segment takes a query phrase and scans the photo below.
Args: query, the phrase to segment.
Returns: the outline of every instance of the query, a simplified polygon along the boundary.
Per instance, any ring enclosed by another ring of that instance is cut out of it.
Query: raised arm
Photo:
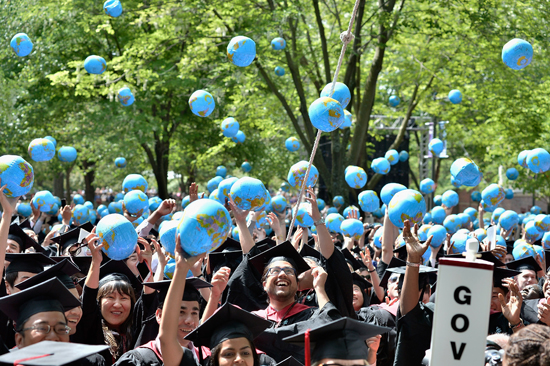
[[[253,238],[248,229],[246,221],[246,218],[249,211],[240,209],[234,202],[232,197],[230,195],[230,200],[228,203],[230,207],[236,222],[237,226],[239,230],[239,237],[242,250],[243,254],[247,254],[251,250],[255,244]]]
[[[396,239],[399,234],[398,228],[393,224],[389,218],[387,209],[385,214],[383,228],[382,227],[383,233],[381,238],[381,242],[382,252],[381,259],[384,263],[389,264],[393,255],[393,251]]]
[[[85,286],[92,289],[98,289],[99,285],[100,275],[100,268],[103,257],[101,251],[103,247],[103,243],[99,242],[99,237],[95,233],[95,227],[91,233],[87,236],[85,240],[91,253],[92,260],[85,283]]]
[[[210,316],[212,316],[218,307],[222,295],[227,285],[231,271],[230,267],[221,267],[214,275],[212,278],[211,283],[213,287],[211,289],[210,296],[202,316],[201,323],[205,322]]]
[[[0,262],[3,266],[4,263],[7,245],[9,230],[10,225],[12,216],[15,211],[15,207],[19,197],[7,198],[4,193],[4,189],[8,186],[4,184],[0,189],[0,203],[2,206],[3,211],[2,215],[2,219],[0,223]]]
[[[315,224],[317,231],[318,238],[320,251],[323,256],[327,259],[331,257],[334,251],[334,245],[332,239],[318,208],[317,202],[317,198],[313,190],[314,189],[308,189],[307,191],[308,195],[304,198],[310,203],[310,212],[308,212],[313,220]]]

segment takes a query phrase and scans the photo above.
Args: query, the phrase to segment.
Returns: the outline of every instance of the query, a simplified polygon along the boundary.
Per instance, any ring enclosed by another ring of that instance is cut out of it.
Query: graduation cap
[[[361,262],[356,259],[350,251],[346,248],[345,248],[340,251],[343,253],[343,254],[347,263],[351,264],[352,267],[354,271],[359,269],[363,267],[365,267]]]
[[[194,345],[198,347],[205,346],[212,349],[225,340],[244,337],[252,341],[255,338],[266,329],[271,326],[271,322],[239,308],[230,303],[226,303],[217,310],[214,314],[198,327],[186,336],[185,339],[192,341]]]
[[[306,341],[305,339],[308,332],[311,344],[311,362],[312,364],[324,359],[359,360],[365,360],[369,354],[369,349],[365,341],[369,338],[390,331],[390,328],[373,325],[359,321],[344,317],[321,326],[293,336],[283,338],[283,340],[296,345],[301,345],[305,346]],[[309,357],[306,353],[306,359]]]
[[[208,257],[210,268],[212,274],[221,268],[225,266],[231,268],[232,272],[236,269],[242,260],[243,256],[242,250],[237,251],[215,252],[209,253]]]
[[[241,251],[242,253],[242,248],[240,242],[228,237],[224,243],[216,249],[209,254],[216,253],[225,253],[230,252]]]
[[[159,233],[155,228],[151,228],[149,232],[148,236],[151,235],[155,237],[155,238],[159,238]]]
[[[537,262],[532,256],[527,256],[529,257],[525,257],[518,260],[511,261],[506,264],[507,269],[512,269],[518,271],[527,270],[531,270],[537,273],[537,272],[542,270],[542,269]]]
[[[508,288],[503,285],[502,280],[506,278],[513,277],[518,275],[522,273],[519,271],[509,269],[501,268],[494,268],[493,275],[493,285],[494,287],[498,287],[504,290],[505,293],[508,293]]]
[[[19,225],[20,228],[25,229],[32,229],[30,222],[27,218],[22,221],[21,222],[19,216],[15,216],[15,219],[12,220],[12,224],[16,224]]]
[[[515,240],[507,240],[506,242],[506,246],[507,254],[511,254],[513,253],[514,245]]]
[[[407,256],[407,252],[406,245],[401,245],[393,250],[393,253],[397,253],[399,259],[406,260]]]
[[[291,356],[289,356],[289,357],[280,362],[275,365],[277,366],[304,366],[303,364],[293,357]]]
[[[428,266],[420,265],[419,270],[419,289],[423,289],[424,285],[429,284],[429,273],[434,273],[435,274],[438,270],[435,268]],[[400,290],[403,285],[404,281],[403,281],[407,266],[403,266],[392,268],[388,268],[385,272],[395,273],[400,275],[400,278],[398,286]]]
[[[493,253],[489,251],[487,251],[483,252],[477,253],[480,259],[493,263],[495,268],[498,267],[504,267],[506,263],[504,263],[497,258]],[[457,254],[452,254],[444,256],[447,258],[456,258],[460,259],[464,258],[464,256],[461,252]]]
[[[79,268],[66,258],[44,271],[14,286],[18,288],[18,289],[23,290],[41,283],[52,278],[58,278],[63,284],[66,288],[71,289],[76,287],[73,281],[70,276],[71,276],[79,272]]]
[[[92,259],[94,259],[90,256],[69,256],[71,257],[64,256],[51,256],[50,258],[57,262],[59,262],[65,259],[69,259],[72,263],[78,267],[80,273],[85,274],[87,274],[91,265]]]
[[[143,287],[142,283],[130,269],[124,261],[110,260],[100,267],[100,276],[99,287],[101,287],[109,282],[114,281],[121,280],[130,283],[134,289],[137,298]],[[83,287],[85,282],[86,277],[79,280],[79,284]]]
[[[6,274],[11,273],[22,272],[39,273],[44,271],[44,267],[48,265],[53,265],[57,263],[48,257],[41,253],[6,253],[5,258],[6,261],[10,262],[5,272]]]
[[[87,222],[61,235],[51,239],[53,241],[59,244],[59,252],[62,253],[68,248],[75,244],[80,243],[90,234],[94,227],[90,222]]]
[[[312,247],[308,245],[303,245],[299,253],[304,258],[308,258],[314,260],[319,266],[323,257],[321,253]]]
[[[380,280],[380,286],[384,288],[387,288],[388,281],[392,274],[392,272],[389,272],[388,269],[391,268],[399,267],[404,266],[406,265],[406,261],[400,259],[395,257],[392,257],[388,266],[381,279]]]
[[[275,241],[268,237],[267,237],[263,239],[255,243],[255,244],[261,252],[274,248],[277,245]]]
[[[193,277],[191,278],[187,278],[186,281],[182,301],[200,301],[200,296],[199,289],[204,288],[212,287],[212,285],[198,278]],[[159,292],[159,303],[164,302],[170,286],[172,280],[162,280],[164,281],[152,282],[147,282],[141,283],[145,286],[155,289]]]
[[[358,286],[363,290],[365,290],[373,286],[371,283],[361,276],[355,272],[352,273],[353,283]]]
[[[0,310],[6,314],[8,318],[16,322],[18,328],[23,327],[25,321],[33,315],[43,312],[58,311],[62,313],[81,305],[80,301],[56,278],[51,279],[14,294],[0,298]]]
[[[66,365],[102,351],[110,347],[106,345],[89,345],[74,343],[50,341],[42,341],[32,345],[12,351],[0,356],[0,365],[48,366],[61,366]]]
[[[45,252],[46,250],[29,236],[23,230],[18,224],[14,222],[9,227],[8,239],[12,240],[18,243],[20,248],[21,253],[25,252],[30,247],[34,248],[36,252]]]
[[[264,270],[271,262],[278,261],[287,261],[293,266],[297,273],[297,275],[310,269],[310,266],[305,262],[300,254],[296,250],[288,240],[283,243],[265,251],[251,258],[249,261],[261,275]]]

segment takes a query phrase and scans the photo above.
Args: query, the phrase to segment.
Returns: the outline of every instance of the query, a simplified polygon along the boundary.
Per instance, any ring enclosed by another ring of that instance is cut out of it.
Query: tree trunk
[[[140,143],[146,154],[156,179],[158,188],[158,196],[162,199],[168,199],[169,197],[167,186],[167,175],[169,160],[169,156],[168,154],[170,145],[169,141],[163,141],[155,134],[155,140],[154,153],[146,143]]]
[[[73,165],[72,165],[66,169],[65,176],[66,182],[65,186],[66,190],[65,198],[66,198],[68,203],[71,202],[71,193],[70,178],[70,174],[73,168]]]
[[[82,166],[85,171],[84,177],[85,183],[85,200],[94,203],[95,207],[95,188],[93,184],[95,177],[95,162],[91,162],[86,160],[82,160]]]
[[[54,178],[53,185],[53,194],[61,198],[64,197],[64,174],[65,173],[61,172]]]

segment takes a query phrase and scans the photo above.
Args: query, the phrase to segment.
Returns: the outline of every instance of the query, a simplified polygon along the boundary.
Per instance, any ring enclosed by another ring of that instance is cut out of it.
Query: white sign
[[[462,259],[441,258],[439,264],[435,308],[431,342],[431,351],[430,366],[469,365],[484,365],[486,338],[488,329],[492,291],[493,263],[481,260],[473,262]]]

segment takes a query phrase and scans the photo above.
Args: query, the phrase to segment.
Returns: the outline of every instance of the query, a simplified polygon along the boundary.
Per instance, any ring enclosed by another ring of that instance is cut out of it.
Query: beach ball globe
[[[362,235],[363,235],[364,231],[363,223],[359,220],[355,219],[345,219],[341,224],[340,228],[344,236],[352,238],[356,241],[360,240]]]
[[[535,227],[541,232],[545,232],[550,231],[550,216],[543,214],[539,214],[535,216],[534,223]]]
[[[373,160],[372,159],[371,167],[375,173],[383,175],[387,174],[390,170],[390,162],[385,158],[377,158]]]
[[[342,123],[343,125],[345,119],[344,114],[344,110],[341,104],[335,99],[327,97],[321,97],[313,102],[308,109],[308,112],[312,125],[323,132],[331,132],[337,129]]]
[[[469,215],[465,213],[460,213],[457,215],[461,223],[461,226],[464,227],[466,226],[472,221]]]
[[[515,241],[514,240],[513,247],[514,248],[518,246],[523,244],[527,244],[525,240],[520,238]]]
[[[399,160],[400,162],[404,162],[408,160],[409,156],[408,152],[403,150],[399,154]]]
[[[206,199],[200,199],[193,202],[185,209],[184,214],[177,227],[177,232],[180,237],[181,247],[188,255],[193,256],[212,251],[219,247],[227,238],[232,228],[230,214],[224,206],[214,200]]]
[[[122,6],[119,0],[108,0],[104,2],[103,8],[106,14],[107,15],[113,18],[115,18],[119,17],[122,13]]]
[[[244,143],[245,139],[246,139],[246,135],[240,129],[235,136],[231,138],[233,142],[238,143]]]
[[[408,189],[397,192],[388,205],[388,215],[391,222],[396,226],[402,229],[406,220],[411,221],[411,225],[420,224],[426,212],[426,203],[421,193],[417,191]]]
[[[427,240],[428,236],[427,234],[428,234],[429,229],[431,229],[432,225],[427,224],[423,224],[418,230],[418,236],[421,242],[425,242]]]
[[[72,210],[72,215],[74,220],[77,225],[81,225],[88,221],[89,221],[89,217],[90,211],[89,207],[85,206],[81,204],[77,204]]]
[[[57,146],[57,142],[56,139],[51,136],[45,136],[47,137],[43,137],[48,140],[50,140],[53,144],[55,148]]]
[[[485,229],[483,228],[479,228],[474,231],[474,235],[480,242],[484,240],[487,236],[487,233]]]
[[[385,215],[386,213],[387,204],[386,206],[385,202],[381,207],[382,214]]]
[[[527,157],[530,151],[531,150],[523,150],[525,151],[521,151],[518,155],[518,159],[517,160],[519,165],[525,168],[527,168],[528,167],[527,162]]]
[[[502,59],[505,64],[509,67],[514,70],[520,70],[524,68],[530,64],[532,60],[533,56],[533,49],[530,43],[522,39],[514,38],[508,42],[503,46],[502,53]]]
[[[286,45],[286,40],[280,37],[276,37],[271,41],[271,45],[273,50],[281,50],[285,49]]]
[[[280,189],[284,192],[289,192],[290,190],[290,185],[286,182],[282,182],[284,183],[281,183]]]
[[[470,216],[470,220],[473,221],[477,218],[478,214],[478,212],[475,208],[469,207],[464,210],[464,213],[469,215]]]
[[[482,179],[482,175],[477,165],[471,160],[467,158],[459,158],[452,163],[450,170],[451,176],[454,177],[455,181],[459,186],[462,185],[470,187],[474,187],[478,185]]]
[[[458,193],[452,190],[447,190],[442,196],[442,204],[449,208],[456,206],[459,202],[459,198]]]
[[[506,172],[506,177],[510,180],[515,180],[519,177],[519,173],[516,168],[508,168]]]
[[[390,163],[390,165],[394,165],[398,163],[399,161],[399,154],[396,150],[392,149],[390,150],[389,150],[385,153],[385,157]]]
[[[87,72],[91,74],[102,74],[107,68],[107,64],[104,58],[100,56],[95,55],[91,55],[86,58],[84,62],[84,67]]]
[[[481,193],[478,191],[473,191],[471,194],[471,200],[475,202],[480,202],[482,198]]]
[[[358,200],[361,210],[365,212],[374,212],[375,210],[380,208],[380,200],[376,192],[372,190],[367,190],[362,192],[358,196]]]
[[[407,187],[401,184],[397,183],[388,183],[381,189],[380,193],[380,197],[383,203],[387,205],[388,204],[389,204],[392,199],[395,195],[395,194],[399,192],[407,189]]]
[[[547,172],[550,168],[550,155],[545,149],[537,148],[530,151],[527,155],[526,161],[529,169],[535,174]]]
[[[252,167],[250,163],[246,161],[242,163],[241,166],[242,171],[246,173],[251,171],[252,169]]]
[[[457,232],[460,228],[462,225],[462,221],[457,215],[451,214],[444,219],[443,225],[449,234],[453,234]]]
[[[115,159],[115,166],[118,168],[125,168],[127,164],[127,162],[125,158],[123,157],[119,157]]]
[[[491,221],[495,223],[499,222],[499,217],[500,219],[501,214],[505,212],[505,209],[500,207],[497,207],[493,212],[491,217]]]
[[[129,106],[133,104],[135,100],[135,98],[131,90],[127,87],[122,87],[117,93],[117,95],[118,99],[122,106]]]
[[[83,196],[79,194],[75,194],[73,197],[73,201],[76,205],[81,204],[83,205],[85,202],[85,200]]]
[[[285,70],[284,68],[280,66],[276,66],[274,70],[275,75],[280,76],[284,76],[285,74]]]
[[[223,179],[222,177],[218,176],[216,176],[208,181],[207,186],[208,191],[211,192],[218,188],[219,185]]]
[[[38,138],[31,141],[28,147],[28,152],[32,160],[38,162],[48,161],[52,159],[55,155],[55,147],[53,143],[49,140],[44,138]]]
[[[515,260],[517,260],[531,256],[534,257],[536,256],[536,253],[532,245],[526,243],[522,243],[516,246],[515,246],[512,252],[512,254]]]
[[[378,249],[381,249],[381,239],[383,232],[383,228],[379,228],[375,233],[373,237],[373,242],[374,246]]]
[[[423,224],[427,224],[431,223],[432,219],[432,217],[431,212],[427,212],[424,216],[423,220]],[[423,225],[422,227],[426,226],[427,225]]]
[[[379,208],[375,210],[372,213],[372,215],[376,218],[380,218],[384,217],[384,213],[383,213],[381,208]]]
[[[514,197],[514,192],[511,188],[507,188],[506,190],[505,188],[505,199],[513,199]]]
[[[483,200],[480,203],[485,212],[491,212],[491,213],[499,206],[497,205],[491,205],[487,203]]]
[[[230,193],[233,200],[238,207],[243,210],[261,211],[270,201],[270,197],[263,183],[257,179],[249,177],[243,177],[233,184]]]
[[[291,167],[288,174],[287,179],[291,186],[295,188],[299,188],[303,185],[305,178],[306,171],[309,163],[306,161],[300,161]],[[312,164],[309,174],[306,185],[307,188],[312,188],[316,183],[318,179],[319,175],[317,168]]]
[[[89,201],[86,201],[82,204],[85,206],[89,208],[89,209],[93,209],[93,203]],[[60,204],[60,199],[58,202],[59,206]],[[56,199],[58,198],[56,197],[55,197]]]
[[[332,96],[330,94],[332,87],[332,83],[327,84],[321,92],[320,96],[321,98],[325,97],[330,98],[337,100],[344,110],[347,106],[351,98],[351,94],[349,88],[345,84],[340,82],[336,82]]]
[[[297,216],[296,217],[296,224],[301,227],[308,227],[314,224],[314,222],[310,215],[308,213],[308,209],[310,208],[310,204],[305,202],[299,205],[299,207],[295,206],[293,210],[293,215]],[[298,207],[298,211],[296,214],[296,207]]]
[[[538,206],[534,205],[536,206],[532,206],[530,210],[530,213],[534,215],[537,215],[542,213],[542,209]]]
[[[212,95],[208,92],[204,90],[197,90],[190,96],[189,101],[189,105],[191,110],[194,115],[201,117],[208,117],[212,113],[215,108],[215,101]]]
[[[432,218],[432,222],[439,225],[443,224],[443,223],[446,216],[445,208],[444,210],[441,206],[437,206],[433,208],[431,212]]]
[[[208,198],[216,201],[222,204],[226,203],[223,201],[225,200],[220,199],[218,195],[219,190],[216,187],[210,194]]]
[[[460,254],[466,252],[466,244],[468,240],[472,238],[472,237],[464,233],[456,233],[451,237],[450,242],[451,245],[450,250],[450,254]]]
[[[153,212],[158,209],[158,208],[162,202],[162,200],[160,197],[156,196],[155,197],[151,197],[149,200],[149,209],[152,213]],[[98,209],[99,211],[99,208]]]
[[[43,190],[45,191],[40,191],[35,194],[31,201],[31,204],[34,208],[46,213],[52,211],[55,204],[56,206],[56,201],[53,195],[49,191]]]
[[[174,213],[170,221],[175,221],[179,222],[179,221],[183,216],[183,211],[178,211]],[[210,197],[209,198],[210,200]]]
[[[338,209],[334,207],[329,207],[327,210],[326,215],[328,215],[334,213],[338,213]]]
[[[238,227],[233,227],[231,231],[231,237],[237,241],[241,240],[240,239],[239,236],[239,232]]]
[[[545,232],[547,233],[544,233],[542,238],[541,243],[544,249],[546,250],[550,250],[550,232]],[[31,215],[29,214],[30,215],[25,215],[27,216]]]
[[[432,179],[428,178],[426,178],[420,182],[420,191],[424,194],[429,194],[434,192],[435,190],[435,183]]]
[[[538,240],[542,238],[543,232],[539,230],[539,229],[535,224],[535,220],[531,221],[529,221],[525,226],[525,240],[530,243],[533,243]]]
[[[345,208],[343,212],[343,215],[345,219],[349,218],[352,211],[356,211],[359,216],[359,208],[356,208],[358,207],[352,205]]]
[[[26,161],[22,157],[14,155],[4,155],[0,157],[0,173],[1,185],[7,185],[3,192],[9,198],[22,196],[28,194],[32,187],[34,182],[34,174],[33,167]]]
[[[437,195],[435,196],[434,197],[434,205],[439,206],[442,204],[442,197],[441,195]]]
[[[117,210],[115,208],[116,202],[111,202],[109,203],[107,208],[108,212],[112,214],[117,213]]]
[[[393,107],[397,107],[400,103],[400,98],[397,96],[390,96],[389,101],[390,106]]]
[[[229,60],[235,65],[239,67],[245,67],[250,65],[254,60],[256,56],[256,46],[255,42],[251,39],[247,37],[243,36],[239,36],[232,38],[227,47],[227,55]]]
[[[433,237],[430,244],[433,248],[438,248],[443,244],[445,240],[447,235],[447,231],[444,226],[440,225],[433,225],[430,229],[427,234],[427,237],[433,236]]]
[[[503,188],[497,184],[493,183],[486,187],[482,192],[482,200],[489,206],[496,206],[504,200],[505,196],[505,192]]]
[[[321,211],[326,207],[326,203],[323,199],[317,198],[316,200],[319,211]]]
[[[122,186],[122,190],[125,194],[133,190],[140,190],[145,193],[146,192],[148,188],[148,184],[144,177],[142,175],[138,174],[128,174],[123,181]]]
[[[461,187],[461,183],[460,185],[459,182],[455,180],[454,176],[451,175],[450,178],[451,183],[454,187],[458,188]]]
[[[288,205],[288,202],[284,196],[281,195],[277,195],[273,197],[271,201],[273,210],[279,213],[280,213],[284,212]]]
[[[32,52],[33,44],[27,34],[23,33],[18,33],[10,40],[10,45],[17,56],[22,57],[28,56]]]
[[[337,213],[331,213],[326,216],[325,220],[325,224],[329,231],[332,232],[337,233],[341,233],[341,225],[344,220],[345,220],[343,216]]]
[[[449,92],[448,97],[449,101],[453,104],[459,104],[462,100],[462,93],[458,90],[454,89]]]
[[[236,119],[232,117],[227,117],[229,118],[224,119],[221,124],[221,128],[222,132],[225,137],[231,137],[229,138],[235,137],[238,132],[240,127],[239,123]]]
[[[184,210],[191,202],[191,198],[189,196],[185,196],[181,201],[181,208]]]
[[[444,145],[443,141],[437,138],[433,138],[429,143],[428,147],[429,151],[435,155],[435,156],[439,156],[443,150],[444,149]]]
[[[124,199],[124,205],[127,211],[132,215],[137,216],[141,216],[145,210],[149,208],[149,202],[148,198],[146,194],[140,190],[133,190],[125,194]]]
[[[333,199],[333,204],[336,208],[340,208],[344,203],[344,198],[341,196],[335,196]]]
[[[519,218],[518,214],[514,211],[510,210],[507,210],[501,214],[498,221],[500,225],[503,229],[507,231],[511,229],[516,226],[519,222]]]
[[[232,187],[238,180],[239,179],[235,177],[232,177],[224,179],[219,183],[218,188],[218,197],[224,201],[225,203],[225,198],[229,198],[229,195]]]
[[[345,175],[345,179],[347,183],[350,187],[355,189],[359,189],[364,187],[367,181],[367,175],[365,171],[360,167],[353,167],[355,168],[349,170]]]
[[[32,209],[30,204],[26,203],[19,203],[17,206],[17,214],[22,215],[20,216],[29,217],[32,213]]]
[[[216,172],[216,176],[221,176],[219,177],[225,178],[227,174],[227,170],[225,166],[221,165],[217,167]]]
[[[124,197],[124,193],[120,192],[116,194],[114,200],[116,202],[123,201]]]
[[[71,147],[63,146],[58,151],[58,157],[60,161],[65,162],[72,162],[76,160],[77,156],[77,152],[75,148]]]
[[[287,149],[288,150],[292,152],[296,151],[300,148],[300,144],[299,140],[295,137],[289,137],[285,142],[285,146]]]
[[[96,232],[100,240],[100,244],[103,244],[103,251],[111,260],[123,260],[132,255],[135,250],[137,243],[138,236],[132,223],[122,215],[114,214],[109,214],[100,220],[96,227]]]
[[[352,123],[352,114],[348,111],[344,109],[344,123],[341,124],[339,128],[339,129],[343,130],[343,129],[351,127]]]

